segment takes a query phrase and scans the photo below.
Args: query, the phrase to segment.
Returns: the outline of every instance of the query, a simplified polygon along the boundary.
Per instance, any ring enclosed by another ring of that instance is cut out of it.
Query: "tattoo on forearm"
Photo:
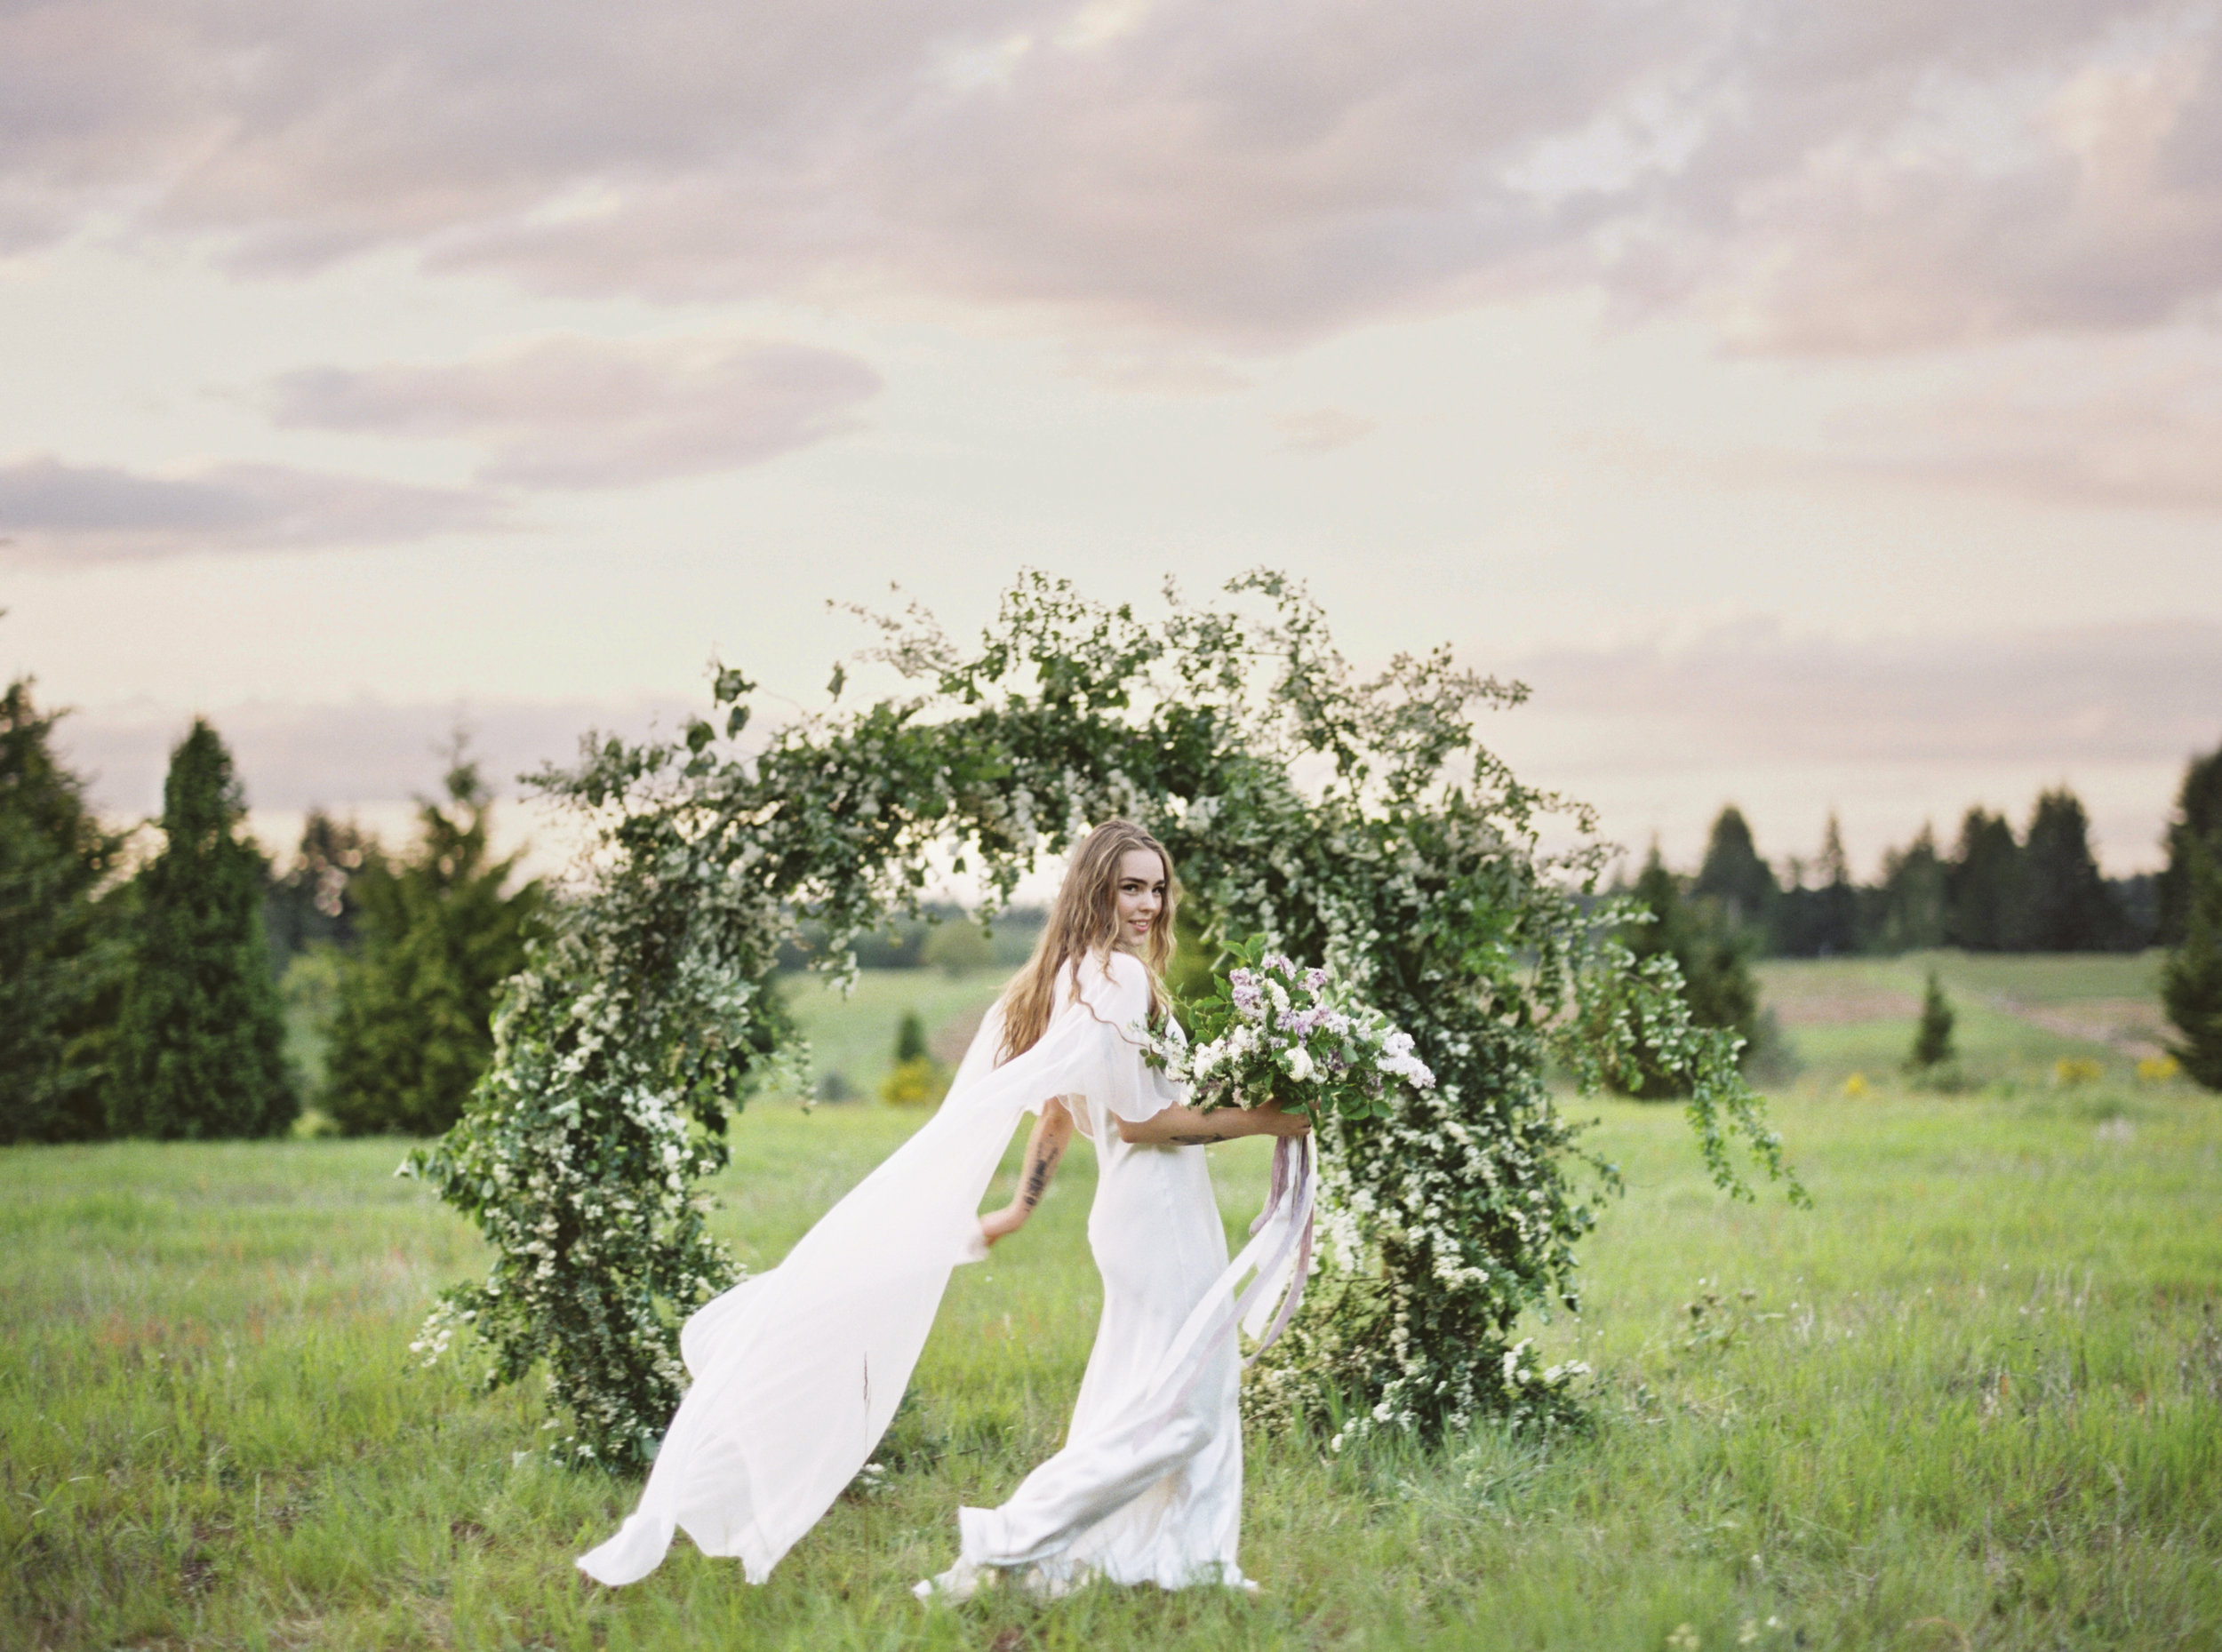
[[[1054,1146],[1045,1144],[1035,1155],[1027,1171],[1020,1196],[1021,1202],[1029,1209],[1036,1206],[1045,1193],[1051,1174],[1061,1154],[1062,1145]]]
[[[1215,1136],[1202,1134],[1181,1134],[1170,1137],[1170,1141],[1175,1145],[1206,1145],[1214,1144],[1220,1138]]]

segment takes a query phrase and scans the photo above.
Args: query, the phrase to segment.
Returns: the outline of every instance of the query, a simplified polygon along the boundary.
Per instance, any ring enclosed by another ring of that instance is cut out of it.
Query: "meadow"
[[[406,1349],[431,1293],[480,1265],[476,1235],[394,1169],[407,1145],[389,1140],[12,1149],[0,1153],[0,1647],[1092,1648],[2170,1648],[2222,1644],[2222,1098],[2135,1073],[2150,1047],[2152,960],[1942,958],[1768,965],[1764,985],[1805,1065],[1773,1103],[1816,1208],[1729,1202],[1707,1185],[1675,1108],[1569,1097],[1628,1182],[1587,1247],[1584,1311],[1534,1328],[1551,1357],[1592,1363],[1591,1426],[1544,1440],[1483,1430],[1435,1449],[1251,1435],[1243,1557],[1259,1597],[1094,1587],[1052,1607],[991,1595],[961,1609],[921,1609],[907,1586],[954,1558],[955,1505],[998,1500],[1060,1437],[1099,1304],[1083,1231],[1093,1164],[1076,1152],[1033,1226],[955,1281],[873,1488],[852,1490],[762,1589],[681,1542],[659,1574],[622,1592],[587,1585],[569,1563],[630,1508],[632,1484],[548,1467],[537,1450],[547,1417],[531,1388],[481,1396],[451,1371],[412,1369]],[[811,1108],[771,1098],[736,1121],[719,1228],[746,1263],[765,1266],[921,1117],[874,1101]],[[995,984],[911,973],[871,978],[847,1004],[803,989],[794,1002],[822,1055],[867,1091],[908,1006],[952,1040]],[[1897,1077],[1927,968],[1936,967],[1960,1011],[1966,1093],[1922,1094]],[[1257,1209],[1265,1156],[1249,1142],[1211,1150],[1230,1233]]]

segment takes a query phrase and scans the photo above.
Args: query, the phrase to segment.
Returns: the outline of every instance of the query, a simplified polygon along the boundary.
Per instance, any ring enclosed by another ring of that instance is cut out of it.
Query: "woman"
[[[936,1116],[822,1218],[778,1267],[726,1291],[687,1321],[681,1350],[693,1380],[666,1434],[638,1508],[617,1536],[578,1562],[589,1576],[616,1585],[652,1571],[681,1526],[706,1552],[739,1556],[750,1582],[760,1582],[861,1469],[891,1419],[955,1263],[977,1258],[1027,1219],[1075,1126],[1095,1140],[1102,1169],[1089,1233],[1106,1283],[1103,1317],[1066,1448],[1038,1468],[1000,1510],[961,1510],[959,1563],[919,1592],[962,1599],[993,1568],[1052,1592],[1094,1574],[1125,1582],[1243,1584],[1235,1560],[1241,1487],[1233,1285],[1299,1217],[1292,1210],[1228,1265],[1202,1144],[1248,1134],[1301,1135],[1305,1120],[1271,1108],[1200,1113],[1142,1059],[1144,1027],[1166,1013],[1157,972],[1171,954],[1174,896],[1169,858],[1155,839],[1131,822],[1110,821],[1079,844],[1035,954],[990,1012]],[[1018,1118],[1039,1112],[1014,1204],[983,1219],[974,1214]]]

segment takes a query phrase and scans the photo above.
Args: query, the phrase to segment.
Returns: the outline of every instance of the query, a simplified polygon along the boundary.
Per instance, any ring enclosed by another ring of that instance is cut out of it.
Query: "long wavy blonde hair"
[[[1149,971],[1152,1022],[1159,1021],[1170,1008],[1160,980],[1173,954],[1178,886],[1169,853],[1154,835],[1131,820],[1115,819],[1098,826],[1074,850],[1050,917],[1030,960],[1012,980],[1003,996],[1003,1037],[999,1060],[1007,1060],[1032,1048],[1046,1032],[1056,1006],[1056,985],[1060,975],[1071,969],[1077,996],[1079,968],[1085,959],[1103,964],[1119,938],[1116,891],[1122,859],[1137,849],[1155,854],[1164,870],[1167,891],[1139,955]]]

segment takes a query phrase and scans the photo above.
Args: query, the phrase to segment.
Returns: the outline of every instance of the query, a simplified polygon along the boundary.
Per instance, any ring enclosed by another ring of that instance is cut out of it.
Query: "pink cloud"
[[[404,436],[460,438],[489,451],[484,481],[563,488],[611,487],[752,466],[854,428],[856,410],[882,388],[881,378],[861,360],[842,353],[790,344],[691,339],[626,342],[560,336],[452,364],[309,369],[284,375],[273,387],[276,416],[281,425]]]
[[[2210,8],[2090,0],[1744,0],[1539,7],[1499,0],[1364,10],[1322,0],[1169,4],[745,7],[690,0],[614,11],[563,0],[456,8],[184,4],[155,13],[113,0],[19,9],[0,28],[0,234],[28,245],[108,214],[140,234],[213,235],[261,267],[301,267],[372,248],[405,246],[444,266],[506,270],[545,291],[685,299],[893,291],[1040,313],[1051,325],[1135,330],[1263,350],[1507,291],[1601,283],[1635,307],[1698,306],[1751,347],[1802,352],[1896,350],[2039,330],[2137,328],[2213,305],[2222,276],[2222,82]]]

